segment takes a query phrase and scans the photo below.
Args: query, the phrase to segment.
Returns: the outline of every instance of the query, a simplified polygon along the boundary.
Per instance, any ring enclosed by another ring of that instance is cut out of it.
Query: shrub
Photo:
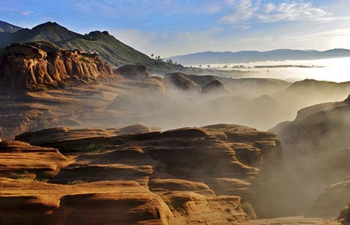
[[[87,57],[82,57],[81,60],[88,63],[90,62],[90,59]]]
[[[64,88],[68,88],[74,86],[74,83],[70,81],[65,81],[67,82],[62,82],[60,83],[60,87],[64,89]]]
[[[81,180],[73,180],[75,181],[68,182],[68,185],[82,184],[87,183],[85,181]]]
[[[102,148],[102,145],[99,143],[91,143],[87,148],[86,150],[89,151],[94,151],[98,150]]]
[[[47,91],[48,90],[47,86],[43,85],[39,85],[35,86],[32,86],[30,89],[34,91]]]
[[[347,208],[347,213],[345,219],[346,221],[350,221],[350,198],[348,199]]]

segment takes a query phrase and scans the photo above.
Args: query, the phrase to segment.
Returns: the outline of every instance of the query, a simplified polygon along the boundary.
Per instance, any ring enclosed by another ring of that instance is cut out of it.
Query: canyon
[[[350,84],[307,80],[292,83],[276,79],[236,78],[222,76],[186,74],[182,72],[170,72],[163,76],[149,72],[147,65],[125,65],[117,67],[105,62],[100,54],[58,49],[46,41],[33,44],[11,44],[3,51],[0,60],[0,188],[0,224],[248,224],[337,224],[336,218],[347,220],[346,214],[349,189],[349,132],[350,126],[348,116],[350,108]],[[300,98],[306,95],[310,98]]]

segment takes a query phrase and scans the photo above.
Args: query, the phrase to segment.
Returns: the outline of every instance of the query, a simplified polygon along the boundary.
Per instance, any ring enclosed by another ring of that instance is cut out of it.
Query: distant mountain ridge
[[[106,61],[116,67],[128,64],[142,64],[154,69],[175,70],[183,70],[183,65],[176,65],[164,62],[160,60],[153,59],[141,52],[140,52],[116,39],[115,37],[111,35],[106,31],[94,31],[84,35],[72,31],[54,22],[47,22],[34,27],[32,29],[22,28],[0,21],[0,29],[4,30],[4,32],[0,32],[0,49],[8,46],[13,43],[20,43],[18,44],[41,42],[50,42],[62,49],[72,50],[77,49],[82,52],[93,53],[97,53]]]
[[[13,33],[21,29],[23,29],[23,28],[10,24],[6,22],[0,21],[0,33]]]
[[[320,59],[331,58],[346,57],[350,57],[350,50],[346,49],[333,49],[324,51],[308,50],[275,49],[275,50],[262,52],[258,51],[246,51],[232,52],[228,51],[224,52],[214,52],[210,51],[170,57],[168,58],[185,65],[193,65],[208,64],[219,63],[223,64],[234,63],[243,63],[247,62],[268,61],[291,60],[307,60]]]
[[[46,23],[38,25],[31,29],[22,29],[12,34],[13,40],[14,41],[25,43],[26,42],[42,41],[46,41],[54,43],[60,45],[58,44],[72,39],[82,37],[83,35],[74,32],[69,30],[66,28],[54,22],[46,22]],[[9,44],[11,43],[6,43]]]

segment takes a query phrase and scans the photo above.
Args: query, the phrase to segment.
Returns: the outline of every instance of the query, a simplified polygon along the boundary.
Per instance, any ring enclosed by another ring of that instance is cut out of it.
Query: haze
[[[317,60],[295,60],[273,61],[243,63],[223,64],[204,64],[201,66],[205,68],[210,65],[211,68],[219,70],[227,70],[238,69],[247,72],[244,77],[261,78],[268,78],[281,79],[289,81],[297,81],[307,79],[313,79],[322,81],[345,82],[349,81],[350,62],[350,58],[346,57],[346,58],[325,59]]]

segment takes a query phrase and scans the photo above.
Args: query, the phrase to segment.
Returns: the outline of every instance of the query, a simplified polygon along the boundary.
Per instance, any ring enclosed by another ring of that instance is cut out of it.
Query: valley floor
[[[285,217],[268,219],[254,220],[248,222],[242,223],[239,224],[244,225],[302,225],[300,224],[309,225],[340,225],[341,223],[331,219],[326,220],[321,218],[306,218],[299,216],[296,216],[292,217]]]

